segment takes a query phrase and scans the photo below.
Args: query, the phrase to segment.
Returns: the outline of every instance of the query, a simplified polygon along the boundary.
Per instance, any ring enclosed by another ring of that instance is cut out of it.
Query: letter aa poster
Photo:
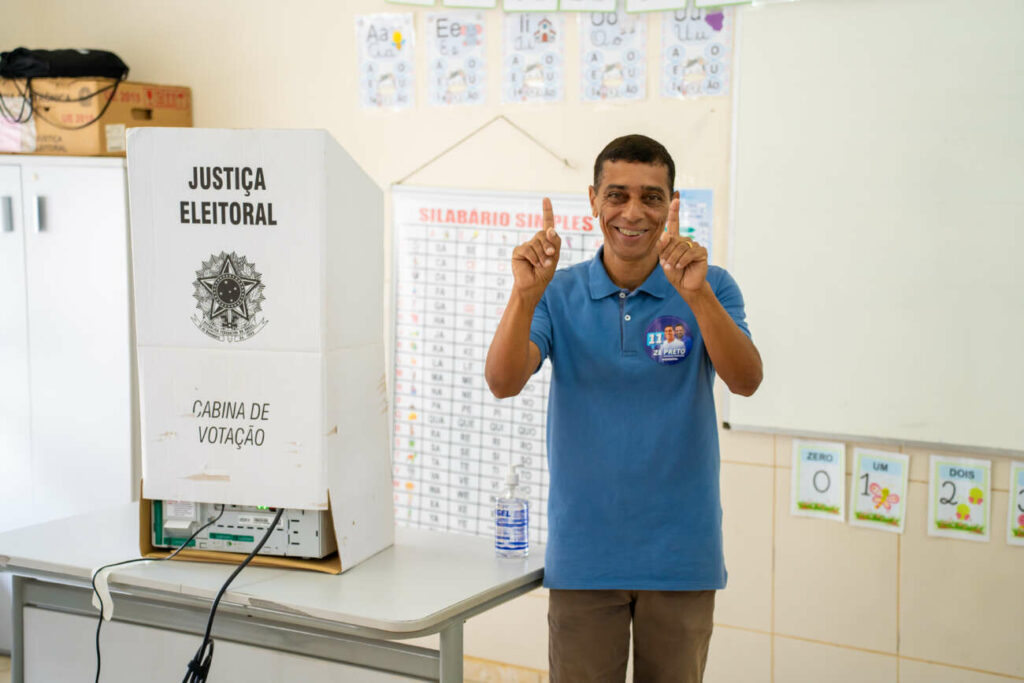
[[[414,105],[415,81],[413,75],[414,47],[413,13],[386,14],[360,15],[356,17],[356,38],[359,55],[359,91],[360,103],[364,108],[381,109],[404,109]]]

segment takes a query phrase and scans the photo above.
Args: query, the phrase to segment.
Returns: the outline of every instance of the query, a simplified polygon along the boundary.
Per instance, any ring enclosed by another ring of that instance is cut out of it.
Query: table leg
[[[11,683],[24,683],[24,586],[25,578],[17,575],[12,575],[12,596],[11,600],[12,620]]]
[[[461,683],[463,679],[463,622],[457,622],[440,631],[440,683]]]

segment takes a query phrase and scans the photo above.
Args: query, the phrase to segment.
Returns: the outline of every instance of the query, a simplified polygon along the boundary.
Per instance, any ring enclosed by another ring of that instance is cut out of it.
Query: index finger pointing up
[[[667,230],[670,235],[676,236],[680,235],[679,212],[679,206],[680,202],[678,198],[673,198],[670,204],[667,226]]]
[[[542,217],[543,219],[542,224],[545,231],[546,232],[554,228],[554,218],[552,205],[550,200],[548,197],[544,197],[542,203]]]

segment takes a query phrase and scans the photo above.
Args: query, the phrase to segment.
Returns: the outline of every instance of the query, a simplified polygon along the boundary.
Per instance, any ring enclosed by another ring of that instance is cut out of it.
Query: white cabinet
[[[22,169],[18,166],[0,165],[0,531],[15,527],[24,512],[16,507],[31,490],[30,449],[30,406],[24,232],[21,177]]]
[[[133,364],[126,182],[123,160],[0,156],[0,531],[132,500],[133,492]],[[10,648],[4,637],[7,607],[0,584],[0,651]],[[82,533],[101,534],[101,529],[82,529]]]
[[[0,531],[130,500],[132,495],[133,394],[126,181],[122,160],[0,157],[0,429]]]

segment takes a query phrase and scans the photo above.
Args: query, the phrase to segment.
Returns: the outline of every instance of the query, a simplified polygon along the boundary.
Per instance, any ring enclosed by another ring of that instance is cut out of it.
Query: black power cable
[[[181,683],[206,683],[212,661],[214,650],[214,642],[211,636],[211,631],[217,608],[228,587],[236,577],[251,561],[266,543],[277,526],[284,512],[284,508],[279,508],[273,521],[260,541],[250,553],[232,573],[219,590],[212,605],[203,640],[195,654],[188,664],[186,673]]]
[[[12,108],[4,99],[16,99],[15,96],[0,96],[0,114],[6,120],[10,122],[19,124],[28,122],[31,118],[33,112],[32,108],[31,93],[26,90],[24,92],[15,80],[10,80],[18,94],[17,98],[22,99],[20,110],[18,114],[14,114]]]
[[[92,588],[100,604],[100,609],[95,638],[96,656],[96,669],[95,682],[99,683],[101,668],[100,633],[104,621],[103,616],[104,609],[103,600],[96,586],[96,578],[102,571],[110,568],[139,562],[156,561],[165,561],[173,558],[184,549],[204,530],[219,521],[224,512],[225,506],[221,504],[217,515],[201,526],[173,552],[168,556],[160,558],[137,558],[109,564],[103,566],[93,574],[91,582]]]
[[[31,97],[30,102],[34,115],[43,121],[56,128],[72,131],[88,127],[100,120],[108,110],[116,96],[117,90],[121,82],[120,80],[86,95],[76,98],[64,99],[47,95],[39,92],[33,87],[29,78],[28,87]],[[37,105],[36,100],[43,99],[60,102],[74,102],[83,101],[95,97],[108,90],[112,91],[97,115],[91,121],[78,125],[66,125],[55,120],[50,119],[44,116],[39,105]]]
[[[79,130],[87,127],[100,120],[112,104],[121,81],[116,79],[112,84],[100,88],[94,91],[78,97],[61,97],[38,92],[32,84],[32,79],[28,77],[24,91],[16,81],[11,81],[22,100],[20,111],[15,115],[13,108],[0,97],[0,116],[12,123],[26,123],[34,116],[56,128],[67,130]],[[70,102],[82,102],[98,96],[107,91],[111,91],[100,111],[91,121],[78,125],[66,125],[43,115],[42,108],[36,100],[46,100],[63,103]]]

